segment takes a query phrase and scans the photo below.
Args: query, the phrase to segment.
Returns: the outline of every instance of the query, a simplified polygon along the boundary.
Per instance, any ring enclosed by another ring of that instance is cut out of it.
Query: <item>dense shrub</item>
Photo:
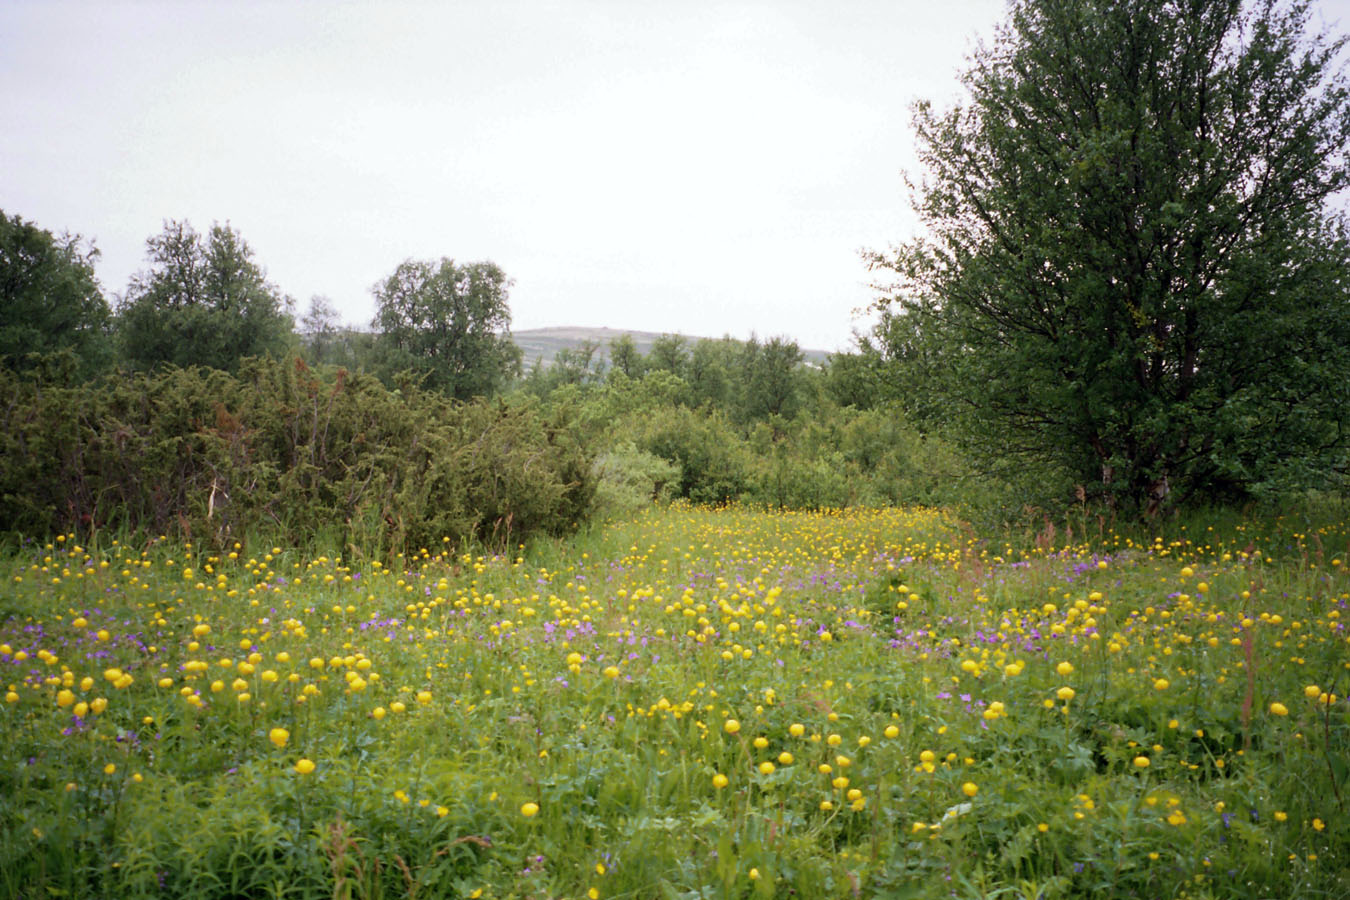
[[[721,414],[691,410],[686,407],[667,407],[649,421],[641,443],[643,449],[677,465],[680,471],[678,494],[695,502],[706,503],[725,503],[740,498],[749,487],[751,462],[745,442]]]
[[[282,533],[305,541],[321,535],[377,553],[426,546],[443,538],[503,543],[537,533],[559,533],[576,525],[588,512],[594,490],[590,459],[572,434],[563,408],[544,413],[532,404],[477,401],[462,404],[409,384],[390,392],[375,378],[339,370],[315,371],[299,360],[246,362],[237,376],[197,367],[115,378],[80,388],[0,376],[5,401],[0,410],[0,519],[11,534],[115,528],[171,533],[216,544],[255,532]]]
[[[596,480],[595,509],[602,514],[621,515],[634,512],[656,500],[669,499],[672,488],[679,482],[681,473],[679,466],[638,448],[630,442],[624,442],[597,457],[594,466]]]

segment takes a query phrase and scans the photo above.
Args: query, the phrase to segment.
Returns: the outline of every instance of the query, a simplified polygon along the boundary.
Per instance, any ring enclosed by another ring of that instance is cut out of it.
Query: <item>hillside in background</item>
[[[547,365],[552,362],[557,352],[564,349],[578,349],[587,341],[599,344],[601,355],[607,357],[610,341],[624,334],[631,336],[639,352],[645,355],[650,352],[653,343],[662,333],[626,330],[620,329],[562,326],[513,331],[512,339],[523,352],[523,367],[527,372],[539,358]],[[815,365],[823,364],[829,355],[828,351],[802,348],[806,361]],[[702,336],[683,335],[691,348]]]

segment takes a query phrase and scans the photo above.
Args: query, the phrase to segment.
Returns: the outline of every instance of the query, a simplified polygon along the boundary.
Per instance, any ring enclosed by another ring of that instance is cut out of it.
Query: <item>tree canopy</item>
[[[10,216],[0,210],[0,359],[7,368],[26,369],[37,355],[71,351],[85,377],[104,368],[111,360],[107,338],[111,312],[93,272],[97,251],[85,245],[78,236],[57,236],[16,215]]]
[[[521,353],[510,338],[509,280],[497,265],[486,261],[458,265],[447,257],[437,262],[406,260],[388,278],[371,288],[378,307],[373,323],[392,367],[411,369],[425,377],[427,386],[441,390],[458,399],[491,394],[520,372]]]
[[[204,239],[187,221],[166,221],[162,233],[147,239],[147,258],[151,268],[136,274],[119,306],[117,327],[124,359],[136,368],[147,369],[162,365],[204,365],[232,372],[244,357],[284,354],[291,346],[293,323],[287,311],[290,302],[267,280],[252,251],[238,231],[227,225],[214,224]]]
[[[876,337],[915,412],[960,423],[962,433],[992,458],[1061,468],[1086,488],[1146,505],[1198,496],[1241,495],[1275,479],[1329,472],[1345,464],[1350,362],[1350,261],[1344,220],[1328,212],[1328,199],[1350,182],[1350,95],[1336,61],[1345,41],[1311,32],[1307,2],[1242,4],[1236,0],[1013,0],[1010,19],[990,45],[979,47],[964,78],[970,101],[943,113],[919,103],[914,120],[926,176],[913,188],[928,235],[871,260],[894,275]]]

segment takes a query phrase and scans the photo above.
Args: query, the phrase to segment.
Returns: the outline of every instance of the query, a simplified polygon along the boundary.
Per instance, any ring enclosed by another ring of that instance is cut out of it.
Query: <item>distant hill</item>
[[[650,352],[653,343],[662,333],[618,329],[563,326],[516,331],[511,332],[513,341],[523,351],[523,369],[527,371],[534,365],[535,360],[542,359],[546,365],[552,362],[557,352],[563,349],[577,349],[587,340],[600,345],[600,355],[607,358],[610,341],[626,333],[633,339],[638,351],[645,355]],[[828,351],[802,348],[806,361],[819,365],[826,361]],[[682,335],[691,346],[701,340],[701,336]]]

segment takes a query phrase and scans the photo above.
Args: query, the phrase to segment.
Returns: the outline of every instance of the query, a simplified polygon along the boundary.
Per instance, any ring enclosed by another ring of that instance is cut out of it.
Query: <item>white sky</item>
[[[579,325],[710,335],[787,335],[814,349],[847,347],[856,309],[873,299],[859,249],[883,249],[915,232],[901,170],[914,170],[908,106],[919,97],[950,104],[966,55],[1003,15],[1003,0],[711,3],[683,0],[593,0],[589,2],[68,2],[0,0],[0,207],[58,233],[66,229],[96,239],[105,291],[118,294],[144,262],[144,243],[169,218],[187,218],[200,231],[227,220],[241,231],[272,280],[304,309],[311,294],[328,295],[349,322],[365,326],[374,311],[368,288],[406,258],[491,259],[516,280],[510,298],[514,328]]]

